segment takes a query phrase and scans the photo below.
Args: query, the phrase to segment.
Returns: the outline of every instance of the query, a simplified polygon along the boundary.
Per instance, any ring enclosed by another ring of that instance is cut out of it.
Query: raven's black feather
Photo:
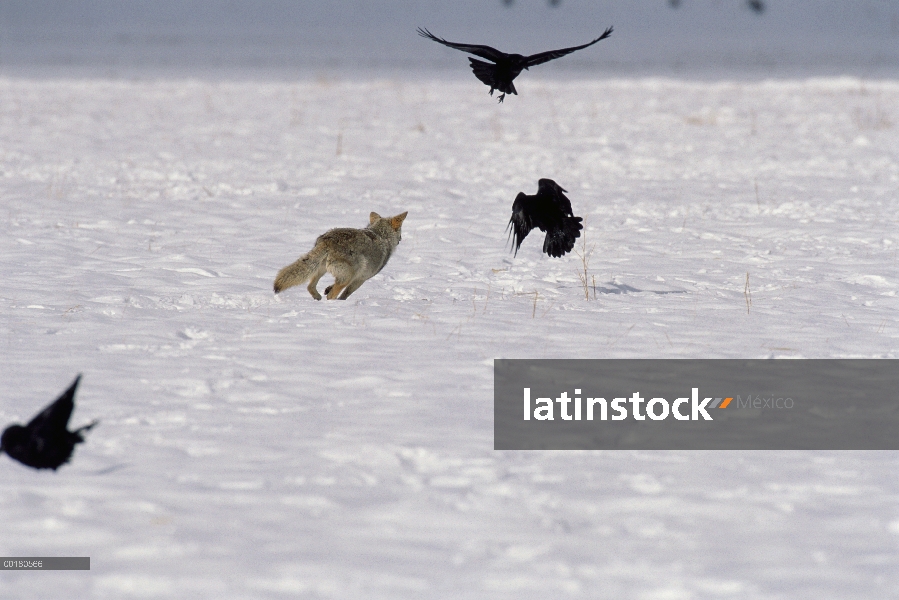
[[[561,257],[572,250],[576,240],[580,235],[582,218],[573,215],[570,201],[565,194],[566,190],[550,179],[539,179],[537,194],[530,196],[520,192],[513,203],[512,212],[508,227],[512,238],[513,251],[516,256],[522,242],[532,229],[536,228],[546,233],[542,251],[552,257]]]
[[[469,53],[492,62],[488,63],[469,58],[471,67],[476,77],[490,87],[490,95],[495,90],[502,92],[498,100],[502,103],[506,94],[517,94],[512,81],[524,70],[532,66],[538,65],[590,46],[610,36],[614,28],[609,27],[602,35],[587,44],[525,56],[518,54],[507,54],[488,46],[482,45],[455,43],[436,36],[426,29],[418,28],[419,35],[454,49]]]
[[[0,438],[0,451],[4,451],[12,458],[28,466],[38,469],[55,469],[69,461],[76,444],[84,441],[82,433],[91,429],[98,421],[93,422],[74,431],[68,431],[68,422],[74,407],[74,396],[81,377],[80,374],[67,390],[56,400],[37,415],[25,426],[14,424],[7,427]]]

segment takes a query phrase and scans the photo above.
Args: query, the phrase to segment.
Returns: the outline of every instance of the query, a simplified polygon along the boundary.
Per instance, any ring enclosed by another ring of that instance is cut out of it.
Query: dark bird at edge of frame
[[[561,1],[562,0],[549,0],[549,4],[551,7],[555,7],[559,5]],[[507,6],[512,6],[514,2],[514,0],[503,0],[503,3]]]
[[[490,87],[489,95],[493,95],[494,90],[501,91],[498,102],[503,102],[506,94],[518,94],[512,82],[522,71],[538,65],[588,47],[610,36],[614,29],[610,26],[601,36],[586,44],[578,46],[544,52],[528,56],[517,54],[507,54],[488,46],[457,43],[447,41],[434,35],[426,29],[418,28],[419,35],[449,47],[492,61],[493,64],[477,60],[469,57],[470,65],[476,77],[482,82]]]
[[[747,4],[750,9],[759,14],[763,13],[765,9],[765,6],[762,0],[747,0]]]
[[[0,452],[5,452],[12,458],[30,467],[37,469],[56,469],[69,461],[76,444],[84,442],[83,433],[94,427],[99,421],[95,421],[74,431],[67,430],[68,422],[74,408],[74,395],[82,375],[78,375],[69,388],[57,399],[36,416],[25,426],[14,424],[7,427],[0,438]]]
[[[511,217],[508,225],[515,257],[523,241],[532,229],[537,228],[546,233],[543,246],[543,252],[552,257],[560,257],[571,251],[582,229],[582,218],[573,215],[570,201],[565,195],[566,190],[550,179],[543,178],[538,181],[538,190],[536,195],[527,195],[520,191],[513,204]]]

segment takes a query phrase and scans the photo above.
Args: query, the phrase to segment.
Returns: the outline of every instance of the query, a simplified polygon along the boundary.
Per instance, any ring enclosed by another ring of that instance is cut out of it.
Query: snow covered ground
[[[91,572],[1,572],[2,598],[281,598],[886,598],[899,596],[899,460],[895,453],[729,452],[496,452],[492,450],[492,358],[708,357],[896,357],[899,352],[899,137],[899,82],[845,77],[754,82],[542,76],[535,70],[516,81],[520,94],[498,106],[468,72],[431,79],[327,76],[284,82],[0,78],[0,194],[2,198],[0,423],[25,420],[84,372],[73,424],[102,419],[70,464],[56,473],[36,472],[4,458],[0,462],[0,555],[91,556]],[[273,296],[273,276],[332,226],[365,226],[370,210],[387,215],[409,210],[401,243],[387,267],[345,302],[315,302],[301,286]],[[534,233],[513,260],[503,231],[516,193],[533,193],[539,177],[552,177],[569,190],[576,215],[585,216],[589,287],[586,299],[577,255],[549,260]]]
[[[102,420],[59,473],[37,472],[0,456],[0,556],[91,556],[91,572],[0,571],[0,598],[429,598],[794,599],[899,597],[899,456],[888,452],[493,452],[493,358],[898,358],[899,341],[899,7],[890,0],[769,0],[762,16],[735,0],[684,0],[676,11],[659,1],[564,0],[558,10],[536,1],[351,0],[339,3],[85,0],[9,0],[0,4],[0,423],[27,420],[83,372],[72,426]],[[363,227],[371,210],[387,216],[409,210],[400,246],[384,270],[344,302],[315,302],[302,286],[274,296],[274,273],[310,249],[316,237],[332,227]],[[616,34],[595,48],[522,74],[518,93],[499,106],[467,69],[464,55],[414,36],[420,24],[451,40],[491,43],[510,51],[537,51],[582,41],[612,24]],[[541,176],[563,184],[587,229],[578,255],[549,259],[535,231],[512,258],[504,231],[516,193],[533,193]]]

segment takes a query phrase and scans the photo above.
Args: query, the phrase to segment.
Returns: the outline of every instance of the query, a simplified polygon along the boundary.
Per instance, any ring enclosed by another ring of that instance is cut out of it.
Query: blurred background
[[[292,76],[300,72],[328,70],[426,71],[451,69],[465,74],[467,62],[462,54],[416,36],[415,27],[422,26],[451,41],[492,45],[505,51],[526,54],[584,43],[614,24],[614,36],[600,45],[541,68],[554,73],[601,71],[613,74],[712,75],[735,70],[765,76],[808,74],[868,76],[894,76],[899,69],[899,1],[890,0],[333,0],[1,0],[0,5],[0,73],[107,76],[176,75],[195,76],[221,70],[232,76]]]

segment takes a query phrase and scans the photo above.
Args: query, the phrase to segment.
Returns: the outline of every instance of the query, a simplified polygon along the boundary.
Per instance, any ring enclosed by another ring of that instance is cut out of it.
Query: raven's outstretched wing
[[[564,215],[573,216],[573,213],[570,201],[565,194],[566,190],[564,189],[554,181],[550,179],[543,178],[538,181],[538,196],[544,196],[550,198],[555,205],[562,211]]]
[[[442,38],[436,36],[426,29],[418,28],[419,35],[449,47],[481,57],[494,62],[498,62],[507,56],[507,55],[491,47],[483,45],[463,44],[450,42]]]
[[[574,247],[575,241],[580,235],[580,231],[583,229],[581,217],[575,217],[567,216],[562,218],[562,222],[559,226],[547,230],[546,236],[544,241],[543,252],[552,257],[560,257],[571,251]]]
[[[471,68],[478,80],[494,89],[500,85],[496,78],[496,65],[492,63],[487,63],[473,58],[469,58]]]
[[[512,245],[514,249],[514,255],[517,256],[517,252],[524,239],[534,227],[531,211],[529,209],[529,198],[522,192],[520,191],[513,204],[511,217],[507,229],[510,229],[510,234],[512,237]]]
[[[586,44],[578,46],[539,53],[526,57],[526,67],[538,65],[588,47],[610,36],[613,31],[613,27],[609,27],[601,36]]]
[[[470,65],[475,76],[483,83],[491,87],[491,96],[493,89],[497,89],[504,94],[518,94],[512,82],[497,76],[497,65],[492,63],[483,62],[469,57]]]
[[[29,422],[25,427],[39,437],[52,437],[66,431],[69,420],[74,409],[74,396],[82,375],[78,375],[68,389],[64,392],[51,404]]]

